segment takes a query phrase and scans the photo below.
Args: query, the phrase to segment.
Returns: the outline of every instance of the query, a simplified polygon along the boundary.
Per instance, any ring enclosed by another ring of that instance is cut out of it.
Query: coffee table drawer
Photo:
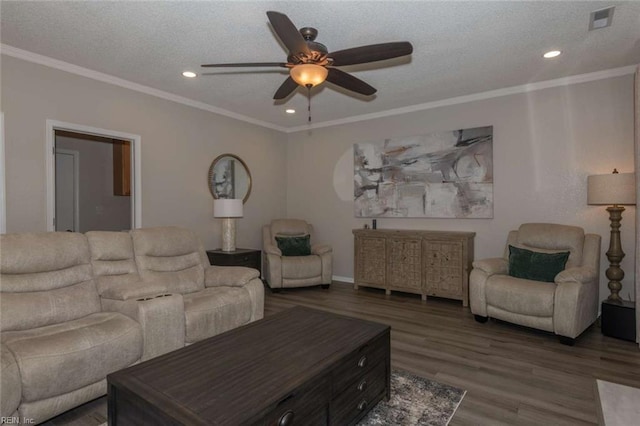
[[[357,380],[350,385],[339,395],[331,402],[331,414],[330,416],[332,425],[345,425],[354,420],[360,418],[360,414],[365,412],[375,404],[384,394],[386,390],[386,362],[380,362],[358,380]]]
[[[356,351],[348,356],[334,372],[333,376],[334,384],[334,394],[342,391],[349,382],[356,379],[361,376],[379,362],[386,358],[388,350],[388,334],[386,338],[383,336],[368,344],[361,347]]]
[[[313,381],[307,386],[299,389],[286,396],[267,414],[256,424],[265,425],[274,425],[279,426],[327,424],[327,409],[331,395],[331,383],[328,377]],[[323,407],[320,411],[317,407]]]

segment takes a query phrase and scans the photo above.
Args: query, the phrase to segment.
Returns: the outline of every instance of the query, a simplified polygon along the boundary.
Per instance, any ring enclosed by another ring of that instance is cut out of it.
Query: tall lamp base
[[[231,252],[236,250],[236,246],[235,242],[236,238],[236,233],[235,218],[222,218],[222,251]]]
[[[606,271],[606,276],[609,280],[608,287],[611,292],[607,300],[616,303],[621,303],[622,299],[620,298],[619,293],[622,288],[621,282],[625,276],[624,272],[620,267],[620,263],[625,256],[621,246],[620,229],[621,225],[622,213],[626,208],[618,205],[606,208],[610,215],[611,229],[610,245],[606,255],[610,263],[609,267]]]

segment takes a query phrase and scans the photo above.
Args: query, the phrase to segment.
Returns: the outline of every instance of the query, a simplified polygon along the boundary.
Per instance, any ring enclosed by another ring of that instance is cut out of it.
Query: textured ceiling
[[[312,116],[315,123],[373,113],[502,88],[625,66],[640,63],[640,2],[499,1],[495,2],[381,1],[289,1],[109,2],[103,1],[81,2],[15,2],[3,0],[0,4],[0,37],[3,44],[32,52],[178,95],[284,128],[298,127],[306,123],[307,93],[302,88],[284,102],[274,102],[271,97],[286,77],[286,70],[212,70],[194,79],[182,78],[181,72],[188,69],[203,73],[200,64],[217,62],[286,61],[286,53],[272,31],[265,12],[271,9],[287,14],[297,27],[312,26],[319,30],[318,40],[332,51],[368,44],[406,40],[414,45],[412,56],[361,66],[342,67],[378,89],[378,93],[368,100],[326,83],[312,91]],[[588,22],[590,11],[616,5],[612,27],[588,32]],[[555,60],[542,60],[541,54],[552,49],[561,49],[564,54]],[[299,110],[295,115],[284,114],[285,107]]]

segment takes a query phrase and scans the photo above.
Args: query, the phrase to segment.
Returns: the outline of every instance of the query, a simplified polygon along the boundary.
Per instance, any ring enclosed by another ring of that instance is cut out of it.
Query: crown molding
[[[263,127],[282,132],[287,132],[286,128],[239,114],[201,102],[136,83],[116,77],[45,56],[4,44],[0,44],[0,54],[9,56],[60,70],[139,92],[199,109],[207,111],[231,118]]]
[[[631,65],[624,67],[577,75],[505,88],[484,92],[441,100],[388,110],[380,112],[354,116],[342,119],[332,120],[309,125],[292,127],[285,130],[286,133],[291,133],[326,127],[341,125],[398,115],[441,107],[500,97],[515,94],[525,93],[550,88],[565,86],[633,74],[634,74],[638,65]]]
[[[367,114],[293,127],[284,127],[239,114],[201,102],[156,89],[96,71],[4,44],[0,44],[0,53],[9,56],[68,72],[150,95],[238,120],[285,133],[291,133],[364,121],[459,104],[557,87],[565,86],[621,76],[635,73],[638,64],[590,73],[577,75],[505,88],[457,97]]]

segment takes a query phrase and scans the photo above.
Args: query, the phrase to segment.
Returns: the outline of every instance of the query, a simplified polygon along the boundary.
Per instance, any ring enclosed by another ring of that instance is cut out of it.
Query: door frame
[[[122,132],[54,120],[46,119],[46,140],[45,144],[46,174],[46,222],[48,231],[55,231],[55,130],[67,131],[123,140],[127,140],[131,142],[131,175],[133,180],[131,190],[131,220],[132,228],[142,228],[142,196],[141,167],[141,136]]]
[[[80,152],[76,150],[73,150],[57,148],[55,151],[56,156],[59,152],[61,154],[73,156],[74,160],[74,189],[73,187],[74,195],[74,231],[79,233],[80,226],[79,203],[79,177],[80,179],[79,170]],[[54,195],[55,197],[55,190]],[[54,207],[55,209],[55,202]],[[55,173],[55,167],[54,170]]]

